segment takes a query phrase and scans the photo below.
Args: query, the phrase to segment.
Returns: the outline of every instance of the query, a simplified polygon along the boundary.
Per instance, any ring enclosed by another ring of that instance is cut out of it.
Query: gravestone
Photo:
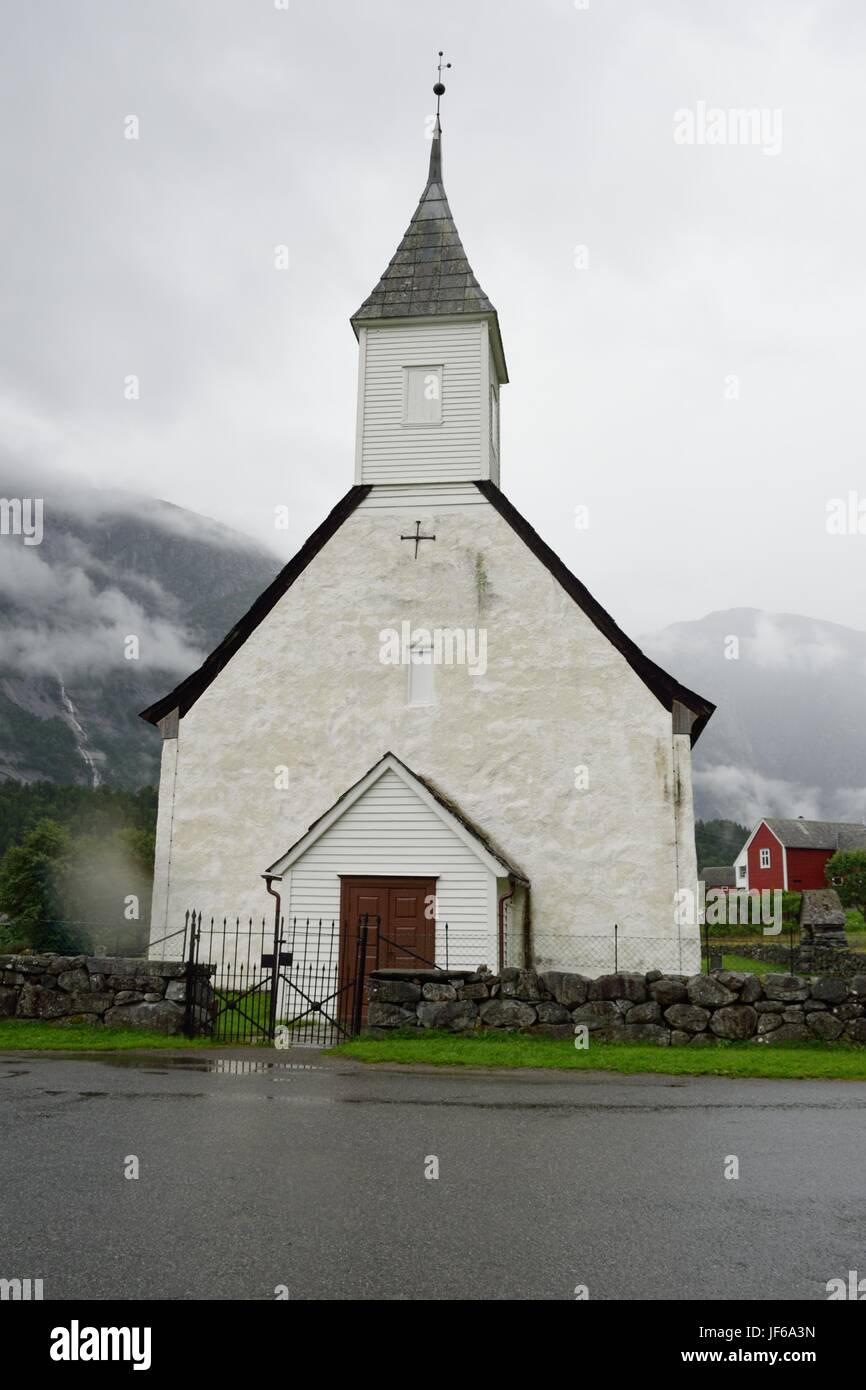
[[[808,968],[815,948],[845,949],[847,944],[845,935],[846,915],[838,894],[833,888],[820,889],[807,889],[802,892],[799,918],[800,932],[800,943],[799,962],[800,969]]]

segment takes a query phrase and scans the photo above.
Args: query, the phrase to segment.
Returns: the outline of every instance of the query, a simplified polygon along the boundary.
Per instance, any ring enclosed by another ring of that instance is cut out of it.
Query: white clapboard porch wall
[[[340,875],[437,877],[436,963],[445,965],[445,921],[449,922],[449,966],[472,969],[483,963],[493,966],[496,960],[497,878],[431,807],[392,771],[387,771],[328,828],[292,865],[287,895],[284,888],[284,915],[290,921],[340,921]]]

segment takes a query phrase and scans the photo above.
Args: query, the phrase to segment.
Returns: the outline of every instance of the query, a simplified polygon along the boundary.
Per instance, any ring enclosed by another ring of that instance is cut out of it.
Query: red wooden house
[[[794,892],[827,886],[824,870],[827,862],[837,849],[866,848],[866,824],[807,820],[765,819],[758,823],[735,861],[736,883],[738,888],[763,890],[776,888]]]

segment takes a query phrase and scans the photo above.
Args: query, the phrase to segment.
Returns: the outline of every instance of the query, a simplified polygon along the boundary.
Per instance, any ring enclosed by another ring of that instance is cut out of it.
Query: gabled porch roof
[[[279,878],[353,805],[386,773],[392,772],[438,815],[453,832],[497,878],[509,878],[524,884],[529,883],[526,875],[504,855],[488,836],[430,781],[416,773],[392,753],[388,751],[362,778],[346,790],[326,812],[310,825],[305,834],[268,868],[265,876]]]

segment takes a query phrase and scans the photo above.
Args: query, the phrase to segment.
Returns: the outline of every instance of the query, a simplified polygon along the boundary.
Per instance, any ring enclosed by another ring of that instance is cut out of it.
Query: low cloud
[[[751,768],[720,764],[703,768],[695,768],[693,776],[697,814],[704,818],[721,817],[741,821],[751,826],[764,817],[820,819],[836,819],[844,821],[866,821],[866,787],[844,787],[833,790],[798,782],[765,776]]]
[[[3,537],[0,543],[0,595],[7,617],[0,627],[3,671],[26,675],[68,675],[109,671],[126,663],[125,651],[128,637],[137,638],[138,658],[148,669],[169,672],[188,671],[203,655],[177,615],[177,604],[155,581],[128,573],[124,576],[127,587],[139,590],[148,607],[112,583],[111,567],[98,560],[78,537],[62,536],[52,548],[51,562],[40,549],[25,547],[18,537]]]

